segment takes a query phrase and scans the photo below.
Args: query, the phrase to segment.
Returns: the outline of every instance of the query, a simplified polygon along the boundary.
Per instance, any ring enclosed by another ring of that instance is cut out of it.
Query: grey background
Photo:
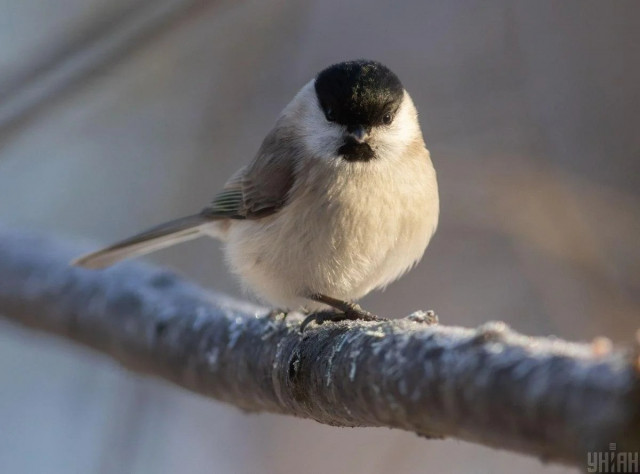
[[[199,210],[234,170],[250,159],[285,103],[320,69],[336,61],[363,57],[379,59],[398,73],[418,105],[425,137],[439,175],[442,205],[441,226],[419,267],[384,292],[368,296],[362,304],[378,314],[401,316],[419,308],[435,308],[444,324],[474,325],[501,318],[521,332],[585,340],[604,334],[619,342],[630,340],[640,320],[640,133],[640,4],[635,1],[410,1],[406,2],[313,0],[282,1],[0,0],[0,219],[7,224],[106,243],[168,219]],[[427,441],[410,434],[382,429],[337,429],[302,420],[266,415],[248,415],[157,381],[131,375],[99,355],[0,321],[0,473],[165,473],[292,472],[324,473],[527,472],[562,473],[567,469],[457,441]],[[237,283],[227,274],[217,242],[202,239],[152,256],[150,260],[173,266],[204,285],[241,296]]]

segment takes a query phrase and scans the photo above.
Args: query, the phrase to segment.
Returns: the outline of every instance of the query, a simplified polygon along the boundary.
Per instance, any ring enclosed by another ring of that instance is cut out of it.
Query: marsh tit
[[[385,66],[375,61],[359,60],[335,64],[322,71],[302,88],[282,112],[252,161],[234,174],[206,208],[197,214],[169,222],[76,260],[74,265],[95,269],[106,267],[126,258],[141,255],[201,236],[216,237],[223,242],[228,265],[248,289],[276,308],[287,310],[302,309],[313,313],[303,322],[348,319],[379,319],[353,302],[375,289],[383,288],[413,267],[421,258],[438,225],[439,201],[436,175],[418,123],[416,108],[397,76]]]

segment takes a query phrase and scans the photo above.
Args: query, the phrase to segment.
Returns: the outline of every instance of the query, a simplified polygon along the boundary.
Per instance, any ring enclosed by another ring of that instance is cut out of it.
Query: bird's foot
[[[344,319],[357,320],[373,321],[378,320],[384,320],[381,318],[376,315],[369,312],[365,310],[355,303],[347,302],[344,311]]]
[[[312,322],[316,322],[316,324],[320,325],[327,321],[336,322],[346,320],[382,321],[386,319],[378,316],[363,309],[358,305],[354,303],[346,303],[343,311],[338,312],[330,310],[316,312],[311,314],[304,319],[300,326],[300,333],[304,332],[305,328]]]

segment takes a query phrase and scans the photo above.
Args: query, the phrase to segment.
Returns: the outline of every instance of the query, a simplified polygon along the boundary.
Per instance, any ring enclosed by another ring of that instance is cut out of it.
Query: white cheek
[[[397,159],[401,158],[407,146],[413,142],[421,134],[417,118],[417,113],[412,101],[405,91],[405,96],[402,104],[396,115],[393,122],[390,126],[381,126],[376,128],[372,135],[372,144],[379,157],[383,159]]]
[[[317,106],[315,110],[311,110],[305,115],[301,125],[302,136],[306,146],[310,150],[312,155],[322,159],[332,159],[336,157],[336,153],[343,139],[343,127],[333,123],[328,122]]]
[[[291,120],[296,128],[306,148],[312,157],[324,160],[335,160],[337,150],[342,142],[344,130],[342,126],[328,122],[318,103],[313,80],[304,86],[290,104],[285,109],[283,114]]]

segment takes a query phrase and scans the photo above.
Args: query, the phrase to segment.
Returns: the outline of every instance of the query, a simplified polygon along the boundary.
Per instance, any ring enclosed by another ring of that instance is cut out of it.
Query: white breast
[[[310,304],[303,295],[319,293],[346,300],[357,300],[375,288],[382,287],[399,277],[420,259],[437,225],[439,207],[436,177],[427,151],[422,148],[422,153],[402,165],[382,160],[365,163],[332,163],[317,161],[308,164],[301,174],[306,177],[297,183],[287,205],[275,215],[260,220],[232,221],[226,240],[226,255],[231,268],[247,287],[276,307],[293,310],[301,306],[316,310],[320,305]]]

